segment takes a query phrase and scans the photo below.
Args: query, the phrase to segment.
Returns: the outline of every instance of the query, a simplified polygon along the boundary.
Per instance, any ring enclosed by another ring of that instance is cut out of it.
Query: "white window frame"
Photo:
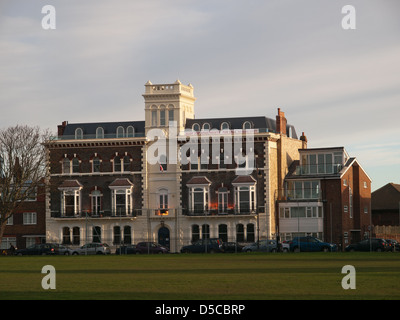
[[[133,187],[116,187],[111,189],[112,191],[111,195],[112,199],[112,215],[115,216],[119,216],[120,214],[117,209],[117,195],[125,195],[125,213],[123,214],[121,211],[121,215],[130,215],[132,214],[133,202],[132,194],[133,192]]]
[[[209,185],[205,186],[206,185],[190,185],[189,188],[189,208],[190,212],[195,213],[203,213],[201,212],[207,213],[209,210],[209,204],[210,198],[209,194],[210,190]],[[194,203],[196,193],[202,193],[203,195],[203,199],[202,203],[203,209],[199,211],[202,211],[200,212],[194,212],[198,210],[197,208],[195,211],[195,201]]]
[[[35,212],[24,212],[23,215],[23,225],[36,225],[37,223],[37,213]]]

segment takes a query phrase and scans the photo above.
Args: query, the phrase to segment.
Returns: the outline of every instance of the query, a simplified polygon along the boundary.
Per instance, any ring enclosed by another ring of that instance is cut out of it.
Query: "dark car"
[[[390,239],[385,239],[385,240],[389,247],[389,250],[388,251],[398,252],[400,249],[400,245],[396,240]]]
[[[223,252],[223,242],[221,239],[215,238],[210,238],[206,239],[201,239],[197,241],[190,245],[182,247],[181,252],[182,253],[210,253]]]
[[[243,245],[238,244],[240,243],[234,242],[223,242],[222,248],[224,253],[237,253],[242,252]]]
[[[24,249],[19,249],[15,251],[15,255],[20,255],[18,256],[27,255],[51,255],[58,254],[58,248],[56,244],[46,243],[48,244],[35,244],[28,247]]]
[[[317,252],[321,251],[326,252],[332,252],[337,251],[337,246],[334,244],[329,243],[321,241],[321,240],[314,237],[308,236],[304,237],[295,237],[290,243],[289,241],[290,247],[290,251],[297,252]]]
[[[164,254],[169,252],[169,249],[156,243],[152,242],[141,242],[136,245],[136,253],[145,254],[149,253],[152,254]]]
[[[276,240],[262,240],[258,242],[256,242],[247,246],[243,247],[242,251],[245,252],[277,252],[278,250],[278,248]]]
[[[136,254],[139,252],[136,249],[136,245],[123,245],[125,246],[118,247],[116,250],[115,254],[119,255],[122,254]]]
[[[345,251],[349,252],[360,251],[367,251],[365,252],[374,251],[380,252],[384,251],[388,251],[390,247],[388,245],[384,239],[377,239],[373,238],[371,239],[366,239],[361,241],[357,243],[348,245],[345,249]]]

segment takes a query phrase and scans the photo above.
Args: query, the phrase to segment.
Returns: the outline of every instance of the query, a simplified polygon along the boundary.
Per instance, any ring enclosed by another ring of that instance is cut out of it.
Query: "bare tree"
[[[16,209],[33,194],[37,192],[39,186],[47,181],[48,172],[46,164],[46,152],[43,143],[49,140],[50,135],[48,131],[43,131],[38,127],[32,127],[19,125],[0,130],[0,246],[7,222]]]

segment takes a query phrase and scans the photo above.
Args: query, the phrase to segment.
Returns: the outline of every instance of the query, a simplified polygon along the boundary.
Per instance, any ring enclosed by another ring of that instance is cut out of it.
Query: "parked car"
[[[152,254],[164,254],[169,252],[169,249],[156,243],[152,242],[141,242],[136,245],[136,253],[145,254],[149,253]]]
[[[84,245],[79,248],[73,250],[72,253],[74,255],[83,255],[104,254],[110,254],[111,252],[109,245],[105,243],[89,243]]]
[[[221,239],[215,238],[210,238],[206,239],[201,239],[197,241],[190,245],[185,246],[181,248],[181,253],[212,253],[223,252],[223,242]]]
[[[366,239],[361,241],[357,243],[348,245],[345,249],[345,251],[349,252],[360,251],[367,251],[365,252],[374,251],[380,252],[382,251],[386,251],[390,250],[390,248],[384,239],[379,239],[373,238],[371,239]]]
[[[19,249],[15,251],[15,255],[20,255],[18,256],[27,255],[53,255],[58,253],[58,248],[55,244],[49,243],[45,243],[47,244],[35,244],[28,247],[24,249]]]
[[[120,254],[136,254],[138,253],[136,249],[136,245],[123,245],[125,246],[118,247],[116,250],[115,254],[119,255]]]
[[[278,249],[277,242],[276,240],[261,240],[261,241],[253,243],[253,244],[243,247],[242,251],[245,252],[253,252],[257,251],[264,252],[277,252]]]
[[[289,241],[285,241],[281,243],[281,248],[283,253],[284,252],[286,253],[290,251],[290,245]]]
[[[73,251],[72,249],[66,246],[59,244],[55,244],[56,248],[57,248],[56,250],[57,254],[62,255],[72,255]]]
[[[304,237],[296,237],[291,241],[289,243],[290,247],[290,251],[297,252],[316,252],[320,251],[327,252],[332,252],[337,251],[337,246],[334,244],[329,243],[321,241],[321,240],[314,237],[308,236]]]
[[[243,245],[240,244],[236,242],[223,242],[222,249],[224,253],[238,253],[242,252]]]
[[[385,239],[385,240],[389,247],[389,250],[387,251],[391,251],[396,252],[400,251],[400,245],[396,240],[390,239]]]

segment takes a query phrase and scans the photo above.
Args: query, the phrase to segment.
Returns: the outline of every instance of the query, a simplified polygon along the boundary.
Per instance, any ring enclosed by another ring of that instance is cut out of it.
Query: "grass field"
[[[0,299],[92,299],[197,300],[216,299],[220,300],[293,299],[400,299],[400,253],[335,253],[265,254],[250,254],[180,255],[78,256],[1,257],[0,258]],[[356,270],[356,290],[344,290],[340,284],[344,276],[341,272],[343,265],[353,265]],[[44,275],[41,271],[44,265],[53,265],[56,270],[56,290],[44,290],[41,285]]]

